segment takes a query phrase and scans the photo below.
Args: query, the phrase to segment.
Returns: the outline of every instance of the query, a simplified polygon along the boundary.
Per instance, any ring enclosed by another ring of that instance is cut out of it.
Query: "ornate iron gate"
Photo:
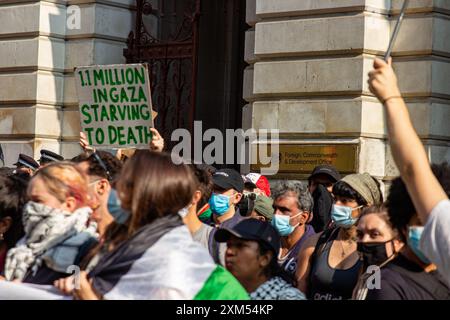
[[[137,9],[135,30],[130,32],[127,42],[128,48],[123,51],[128,63],[138,63],[147,62],[149,65],[153,103],[153,107],[158,113],[155,125],[166,140],[167,147],[171,150],[170,136],[172,131],[177,128],[186,128],[192,132],[195,112],[198,45],[199,33],[199,21],[201,5],[201,0],[136,0]]]

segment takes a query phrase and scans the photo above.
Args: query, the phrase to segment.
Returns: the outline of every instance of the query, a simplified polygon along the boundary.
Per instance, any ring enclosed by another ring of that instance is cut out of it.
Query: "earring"
[[[0,233],[0,240],[4,240],[4,238],[3,233]]]

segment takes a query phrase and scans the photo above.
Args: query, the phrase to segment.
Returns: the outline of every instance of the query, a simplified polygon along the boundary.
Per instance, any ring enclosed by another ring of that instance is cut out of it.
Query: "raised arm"
[[[380,59],[374,60],[374,70],[369,73],[369,86],[370,90],[383,104],[385,108],[388,134],[393,157],[402,178],[405,183],[418,214],[424,224],[427,220],[429,215],[434,207],[442,200],[448,199],[446,194],[433,174],[424,148],[411,122],[407,108],[399,90],[396,76],[392,68],[392,59],[387,63]]]

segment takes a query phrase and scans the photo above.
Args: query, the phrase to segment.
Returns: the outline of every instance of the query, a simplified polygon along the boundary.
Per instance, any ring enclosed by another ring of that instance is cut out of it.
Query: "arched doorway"
[[[146,62],[150,64],[152,87],[153,105],[158,114],[155,125],[162,133],[171,149],[170,136],[172,131],[177,128],[186,128],[192,132],[193,120],[202,121],[203,130],[215,127],[223,132],[228,128],[241,128],[242,108],[246,102],[242,99],[243,71],[246,65],[244,61],[244,35],[247,28],[245,21],[245,1],[237,0],[216,0],[212,1],[190,0],[136,0],[137,10],[135,30],[131,32],[128,41],[128,48],[123,51],[128,63],[139,62]]]

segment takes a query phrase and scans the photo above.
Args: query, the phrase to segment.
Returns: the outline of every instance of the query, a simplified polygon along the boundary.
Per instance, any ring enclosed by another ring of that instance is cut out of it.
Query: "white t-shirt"
[[[425,226],[422,236],[421,235],[420,249],[428,259],[432,261],[436,265],[438,270],[450,286],[450,200],[443,200],[434,207]]]

